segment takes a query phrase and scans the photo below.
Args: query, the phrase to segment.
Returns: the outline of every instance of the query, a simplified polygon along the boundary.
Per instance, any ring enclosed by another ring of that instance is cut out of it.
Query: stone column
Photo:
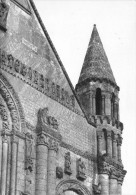
[[[48,153],[49,137],[45,136],[47,135],[41,134],[40,135],[39,134],[37,138],[36,155],[36,187],[35,191],[36,195],[47,195],[47,169]]]
[[[107,93],[105,95],[105,114],[109,116],[110,114],[111,116],[111,95]]]
[[[105,115],[105,97],[106,96],[102,95],[102,115]]]
[[[101,186],[101,193],[99,194],[104,195],[109,195],[109,173],[110,169],[109,165],[105,162],[102,162],[102,159],[98,164],[99,181],[99,182]]]
[[[107,155],[110,157],[112,157],[112,144],[111,131],[107,131]]]
[[[90,114],[93,115],[93,98],[91,92],[90,95]]]
[[[16,191],[16,180],[17,166],[17,151],[18,143],[18,139],[14,134],[11,141],[12,146],[11,147],[12,158],[11,156],[11,170],[10,183],[11,181],[10,186],[10,195],[15,195]]]
[[[113,195],[117,195],[118,191],[118,187],[117,176],[117,171],[115,170],[111,170],[110,178],[109,187],[109,191],[110,193],[108,194]]]
[[[6,193],[6,189],[7,175],[7,164],[8,150],[8,141],[6,135],[3,136],[2,145],[2,166],[1,181],[1,195],[5,195]]]
[[[56,156],[58,149],[58,142],[53,139],[50,139],[49,149],[48,160],[48,171],[47,178],[48,184],[47,191],[47,195],[55,195],[56,193],[56,189],[55,191],[56,187]]]
[[[118,179],[118,186],[117,195],[122,195],[122,181],[121,183]]]
[[[92,95],[93,107],[93,109],[92,112],[94,116],[96,113],[96,103],[95,94]]]
[[[98,143],[97,145],[98,149],[98,153],[100,156],[103,149],[103,132],[101,131],[97,131],[97,136],[98,140],[97,144]]]
[[[122,162],[121,157],[121,148],[122,142],[122,138],[123,137],[119,136],[117,141],[117,145],[118,155],[118,161],[121,162]]]
[[[118,135],[114,134],[113,139],[113,152],[112,156],[116,161],[118,157],[117,154],[118,156],[117,151],[117,136]]]

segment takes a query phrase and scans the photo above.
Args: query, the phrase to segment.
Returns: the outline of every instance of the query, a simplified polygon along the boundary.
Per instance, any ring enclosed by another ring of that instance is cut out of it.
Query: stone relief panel
[[[86,170],[85,164],[81,159],[80,157],[78,160],[77,158],[77,179],[81,180],[85,180],[86,178],[86,172],[85,174]]]
[[[6,0],[1,0],[0,5],[0,30],[6,31],[7,29],[6,30],[7,17],[9,10],[9,5],[4,1]]]

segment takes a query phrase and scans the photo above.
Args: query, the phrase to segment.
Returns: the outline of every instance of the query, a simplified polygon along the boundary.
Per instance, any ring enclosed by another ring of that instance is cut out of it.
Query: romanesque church
[[[112,71],[96,26],[94,25],[79,79],[75,89],[70,80],[36,8],[33,0],[0,0],[0,195],[121,195],[122,184],[126,173],[124,169],[121,157],[121,152],[123,125],[120,121],[119,110],[119,87],[117,84]]]

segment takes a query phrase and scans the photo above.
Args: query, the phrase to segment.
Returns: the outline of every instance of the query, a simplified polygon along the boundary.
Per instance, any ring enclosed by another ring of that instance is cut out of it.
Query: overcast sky
[[[115,1],[109,0],[105,1],[99,0],[95,1],[91,0],[52,0],[34,0],[34,1],[47,30],[70,78],[74,86],[77,83],[83,62],[89,41],[93,27],[93,24],[97,24],[96,25],[112,69],[117,83],[120,87],[120,91],[119,95],[120,99],[120,119],[124,124],[122,154],[123,164],[128,173],[125,178],[123,185],[123,195],[136,195],[136,142],[136,130],[135,126],[136,116],[136,1],[130,0]]]

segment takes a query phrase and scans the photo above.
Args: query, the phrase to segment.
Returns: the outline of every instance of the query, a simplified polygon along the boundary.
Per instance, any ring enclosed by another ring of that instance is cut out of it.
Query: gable
[[[31,12],[30,6],[27,0],[10,0],[12,1],[22,9],[30,14]]]
[[[8,29],[6,37],[1,37],[0,40],[1,49],[4,49],[7,53],[12,55],[16,59],[17,59],[26,66],[27,70],[28,69],[34,70],[36,74],[43,78],[51,84],[49,85],[57,90],[58,85],[61,92],[66,98],[66,106],[69,107],[69,102],[72,102],[72,110],[81,115],[84,116],[84,114],[80,106],[75,94],[74,89],[68,76],[62,63],[46,30],[44,26],[32,0],[28,1],[24,0],[11,0],[9,6],[10,8],[7,21],[7,29]],[[26,13],[23,8],[31,10],[31,14]],[[49,96],[57,99],[54,95],[46,94]],[[50,89],[53,90],[55,89]]]

